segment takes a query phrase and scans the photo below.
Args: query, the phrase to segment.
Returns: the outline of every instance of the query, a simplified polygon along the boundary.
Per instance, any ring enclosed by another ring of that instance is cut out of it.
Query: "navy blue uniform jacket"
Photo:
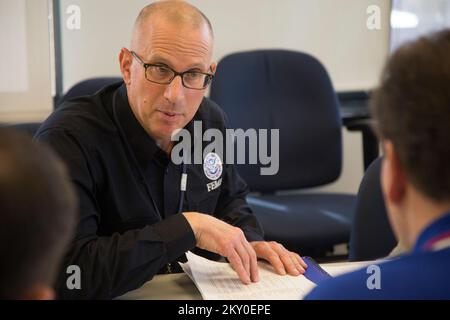
[[[125,85],[118,83],[105,88],[94,95],[77,98],[64,103],[47,119],[36,134],[36,138],[49,144],[62,158],[67,165],[79,198],[80,217],[75,237],[63,265],[57,284],[59,298],[112,298],[139,287],[172,262],[179,260],[185,252],[195,248],[195,238],[193,232],[184,216],[178,212],[182,166],[174,164],[157,146],[136,119],[129,105]],[[207,184],[213,182],[205,176],[202,164],[191,164],[186,167],[188,176],[183,211],[195,211],[212,215],[242,229],[249,241],[263,240],[262,229],[245,200],[248,190],[246,183],[239,176],[234,165],[223,165],[220,187],[208,191]],[[225,114],[214,102],[204,98],[193,120],[202,122],[203,130],[214,128],[225,131]],[[81,270],[81,290],[68,290],[66,286],[66,268],[70,265],[78,265]],[[192,120],[186,127],[193,134]]]

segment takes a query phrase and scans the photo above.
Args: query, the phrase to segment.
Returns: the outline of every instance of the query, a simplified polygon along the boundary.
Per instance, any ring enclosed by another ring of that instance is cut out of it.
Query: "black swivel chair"
[[[386,210],[382,194],[380,180],[380,172],[382,159],[378,158],[369,166],[361,183],[357,197],[354,218],[351,235],[350,250],[350,255],[349,259],[353,261],[372,260],[384,257],[390,253],[397,243],[388,219]]]
[[[337,97],[327,72],[321,63],[313,57],[304,53],[281,50],[262,50],[231,54],[220,61],[211,89],[210,97],[222,107],[228,115],[230,128],[280,129],[279,153],[280,157],[278,174],[271,176],[261,176],[259,172],[261,165],[238,165],[238,169],[252,191],[261,194],[248,197],[248,201],[262,224],[267,240],[278,241],[288,248],[301,253],[321,256],[336,245],[349,242],[353,208],[355,196],[350,194],[316,193],[279,194],[275,192],[321,186],[337,180],[341,173],[342,157],[342,127]]]
[[[118,82],[122,81],[122,77],[97,77],[99,78],[94,78],[83,80],[79,82],[70,88],[62,97],[58,102],[56,107],[57,107],[66,101],[73,98],[87,95],[91,95],[95,93],[99,90],[108,85]]]

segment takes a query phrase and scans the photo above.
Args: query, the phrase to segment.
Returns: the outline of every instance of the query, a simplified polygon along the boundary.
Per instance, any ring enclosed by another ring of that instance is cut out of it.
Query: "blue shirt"
[[[450,229],[450,213],[441,217],[431,224],[420,234],[412,252],[407,255],[382,263],[378,264],[380,278],[379,289],[369,286],[375,284],[373,278],[369,279],[375,272],[366,268],[327,280],[320,284],[307,295],[305,299],[363,299],[450,299],[450,247],[435,251],[429,250],[428,245],[435,240],[449,235]]]

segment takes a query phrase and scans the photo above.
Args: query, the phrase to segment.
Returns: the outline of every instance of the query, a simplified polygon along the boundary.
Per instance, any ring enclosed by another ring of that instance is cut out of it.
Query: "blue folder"
[[[306,257],[302,257],[302,258],[307,265],[308,266],[304,274],[305,277],[316,284],[318,284],[323,281],[332,278],[330,274],[329,274],[322,268],[320,266],[315,260],[310,257],[304,256]]]

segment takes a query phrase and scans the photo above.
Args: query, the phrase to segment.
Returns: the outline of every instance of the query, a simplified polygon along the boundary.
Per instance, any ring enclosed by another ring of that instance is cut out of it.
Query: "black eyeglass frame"
[[[207,88],[211,83],[214,77],[214,74],[197,71],[188,70],[183,72],[178,72],[174,70],[168,66],[164,64],[155,64],[145,63],[134,51],[130,51],[133,57],[144,67],[145,71],[145,76],[146,80],[150,82],[159,84],[166,85],[170,84],[177,76],[180,76],[182,81],[183,86],[189,89],[196,90],[203,90]],[[171,71],[173,75],[170,79],[165,82],[161,82],[150,80],[147,76],[147,69],[150,67],[162,67],[166,68]],[[201,74],[205,76],[205,80],[202,88],[195,88],[185,84],[184,75],[190,73]]]

